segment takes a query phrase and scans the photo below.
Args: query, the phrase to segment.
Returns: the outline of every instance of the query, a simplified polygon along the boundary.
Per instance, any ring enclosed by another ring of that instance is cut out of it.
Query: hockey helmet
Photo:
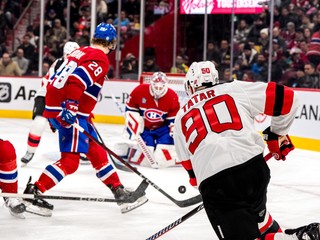
[[[158,99],[165,95],[168,89],[168,80],[166,74],[162,72],[155,72],[152,76],[150,83],[151,92],[156,99]]]
[[[205,86],[212,86],[218,83],[219,83],[219,79],[218,72],[216,69],[214,64],[210,61],[202,61],[200,62],[193,62],[189,68],[189,69],[186,75],[185,84],[184,82],[185,89],[189,96],[190,96],[196,91],[198,87]]]
[[[94,34],[94,38],[106,40],[107,42],[111,44],[111,50],[113,50],[116,48],[116,44],[117,34],[115,27],[111,24],[104,23],[100,23],[96,28]]]
[[[64,55],[67,56],[73,51],[78,48],[81,47],[75,42],[69,41],[65,43],[63,50]]]

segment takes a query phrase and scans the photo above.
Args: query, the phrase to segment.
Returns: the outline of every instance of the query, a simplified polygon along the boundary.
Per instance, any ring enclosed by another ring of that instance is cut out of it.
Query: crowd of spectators
[[[301,87],[320,88],[320,11],[319,0],[286,0],[284,1],[275,1],[274,18],[272,46],[272,57],[271,80],[280,83],[294,87]],[[268,81],[269,38],[270,34],[269,29],[270,17],[267,8],[261,15],[238,15],[235,27],[234,38],[232,42],[228,39],[223,39],[218,42],[209,39],[207,47],[207,60],[214,61],[224,81],[230,78],[248,81]],[[45,7],[44,42],[44,61],[43,66],[50,66],[53,61],[62,55],[63,44],[67,41],[72,40],[83,46],[90,44],[91,1],[87,0],[71,0],[70,21],[70,32],[67,31],[67,0],[47,0]],[[139,33],[140,27],[140,0],[122,0],[122,12],[117,17],[117,0],[97,0],[97,22],[103,22],[111,23],[117,27],[120,23],[120,46],[122,50],[126,41]],[[21,44],[15,49],[10,57],[10,62],[15,62],[20,71],[13,74],[27,76],[36,74],[38,66],[38,46],[39,26],[30,25],[21,40]],[[10,30],[19,14],[17,6],[25,6],[29,1],[16,1],[0,0],[0,35],[5,37],[5,31]],[[154,1],[147,1],[146,13],[154,11],[146,17],[147,25],[158,18],[156,17],[173,10],[169,0]],[[121,63],[120,77],[126,79],[138,79],[138,59],[130,52]],[[189,59],[184,50],[177,54],[175,65],[170,69],[171,73],[186,73],[188,69]],[[158,66],[154,55],[147,55],[143,64],[143,71],[158,71],[162,68]],[[7,52],[3,43],[3,39],[0,39],[0,56]],[[3,68],[6,63],[2,57],[0,67]],[[232,56],[230,52],[231,44],[234,50]],[[114,76],[112,67],[109,78]],[[233,69],[228,71],[233,60]]]

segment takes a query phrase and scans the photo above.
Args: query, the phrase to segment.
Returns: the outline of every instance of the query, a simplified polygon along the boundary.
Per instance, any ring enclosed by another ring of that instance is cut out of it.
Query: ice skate
[[[147,202],[148,200],[145,195],[145,194],[144,190],[142,193],[138,192],[138,193],[128,190],[121,185],[115,189],[111,188],[111,190],[113,193],[116,200],[122,201],[124,202],[120,202],[116,203],[120,206],[121,213],[126,213],[137,208]]]
[[[12,198],[4,197],[5,204],[9,209],[10,214],[15,217],[19,218],[24,219],[25,217],[23,213],[25,212],[26,208],[25,206],[20,199],[14,198]]]
[[[35,154],[27,151],[25,155],[21,158],[21,162],[25,164],[28,164],[32,159],[34,155]]]
[[[320,240],[320,223],[311,223],[311,224],[295,229],[289,229],[285,230],[285,233],[291,235],[295,234],[298,239],[299,240]]]
[[[26,212],[32,213],[38,215],[48,217],[52,216],[52,213],[54,206],[46,201],[38,197],[42,194],[41,193],[37,187],[36,185],[31,183],[31,176],[24,192],[24,194],[32,194],[36,197],[33,199],[24,199],[24,202],[26,206]]]
[[[86,157],[86,155],[81,153],[80,156],[80,164],[83,165],[87,165],[91,164],[90,160]]]

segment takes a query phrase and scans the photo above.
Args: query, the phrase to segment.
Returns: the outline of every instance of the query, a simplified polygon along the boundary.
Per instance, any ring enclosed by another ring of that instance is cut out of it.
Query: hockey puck
[[[179,193],[181,193],[182,194],[186,192],[186,187],[182,185],[181,186],[180,185],[178,189]]]

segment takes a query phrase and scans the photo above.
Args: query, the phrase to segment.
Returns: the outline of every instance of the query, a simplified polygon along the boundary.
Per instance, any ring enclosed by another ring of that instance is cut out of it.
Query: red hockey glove
[[[187,170],[189,177],[189,182],[191,185],[192,186],[196,188],[196,189],[198,188],[197,184],[197,180],[193,170],[192,165],[190,160],[185,160],[187,161],[182,161],[181,163],[183,167]]]
[[[264,139],[266,141],[268,148],[270,152],[276,160],[286,160],[286,156],[293,150],[294,150],[294,146],[291,141],[290,137],[288,135],[282,136],[280,136],[270,131],[270,127],[269,127],[263,131]]]
[[[67,100],[63,102],[62,101],[61,107],[62,105],[62,110],[56,118],[63,127],[68,128],[76,121],[76,116],[78,109],[78,102],[73,100]]]

